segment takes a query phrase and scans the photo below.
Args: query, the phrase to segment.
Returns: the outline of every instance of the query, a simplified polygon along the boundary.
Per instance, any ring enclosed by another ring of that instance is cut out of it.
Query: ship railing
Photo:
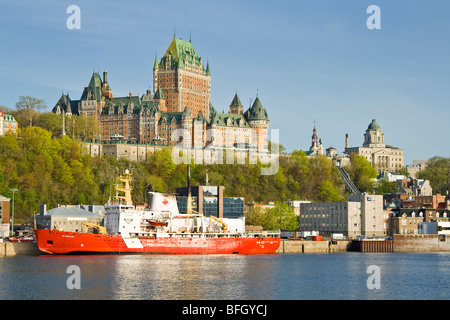
[[[183,238],[187,239],[198,238],[225,238],[248,237],[277,237],[280,235],[276,233],[264,232],[254,233],[249,234],[244,232],[240,233],[222,233],[218,232],[204,233],[175,232],[160,233],[156,232],[143,232],[137,233],[131,233],[127,235],[131,238],[159,238],[164,237],[173,238],[171,237],[178,238]]]
[[[246,234],[247,236],[254,237],[280,237],[281,231],[279,230],[272,230],[274,231],[269,230],[267,231],[247,231]]]

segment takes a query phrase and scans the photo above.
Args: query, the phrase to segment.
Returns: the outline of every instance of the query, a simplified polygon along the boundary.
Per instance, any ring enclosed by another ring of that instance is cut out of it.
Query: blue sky
[[[279,129],[280,141],[289,151],[309,149],[314,122],[325,149],[331,146],[343,152],[346,132],[351,146],[362,146],[364,132],[372,119],[376,119],[384,133],[386,144],[405,149],[405,166],[416,159],[428,159],[436,155],[449,157],[450,81],[450,2],[443,0],[416,1],[344,0],[265,1],[233,0],[224,1],[204,0],[178,1],[16,1],[0,1],[0,104],[13,108],[20,95],[30,95],[45,100],[50,111],[64,90],[73,99],[79,99],[93,71],[108,71],[108,81],[115,96],[124,96],[131,92],[141,95],[152,86],[152,71],[155,55],[162,56],[172,40],[174,29],[177,37],[188,41],[190,36],[195,49],[205,62],[209,61],[212,76],[211,101],[219,112],[227,111],[236,91],[245,107],[258,95],[270,118],[270,128]],[[71,30],[66,27],[67,7],[74,4],[81,8],[81,30]],[[381,8],[381,30],[369,30],[366,26],[367,8],[374,4]]]

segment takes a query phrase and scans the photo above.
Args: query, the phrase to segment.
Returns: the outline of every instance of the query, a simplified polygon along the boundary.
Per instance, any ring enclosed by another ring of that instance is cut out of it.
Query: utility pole
[[[66,111],[62,110],[62,136],[66,135],[65,134],[65,112]]]
[[[18,191],[18,189],[9,189],[10,193],[11,191],[13,195],[12,198],[13,202],[12,203],[12,214],[11,231],[11,235],[14,236],[14,228],[13,230],[14,226],[14,193]]]

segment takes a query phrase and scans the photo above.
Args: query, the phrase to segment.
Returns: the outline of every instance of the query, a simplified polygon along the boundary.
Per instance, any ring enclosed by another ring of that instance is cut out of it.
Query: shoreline
[[[450,252],[450,236],[434,234],[430,235],[403,235],[394,235],[393,240],[351,240],[317,241],[286,239],[281,239],[281,243],[279,248],[275,253],[324,253],[347,252],[374,252],[391,252],[395,253],[402,252],[411,252],[418,253],[423,252],[427,253],[432,252]],[[0,243],[0,257],[20,255],[46,255],[38,249],[36,242],[11,242],[8,241]]]

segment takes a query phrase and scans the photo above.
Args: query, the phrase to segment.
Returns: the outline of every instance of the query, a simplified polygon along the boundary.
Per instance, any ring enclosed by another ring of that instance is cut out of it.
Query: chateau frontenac
[[[131,93],[124,97],[114,97],[105,72],[102,79],[99,73],[93,72],[88,86],[84,88],[80,100],[71,100],[67,94],[62,94],[52,111],[66,116],[77,115],[95,118],[99,134],[97,140],[105,142],[117,141],[146,144],[192,147],[223,149],[231,148],[248,150],[253,149],[262,152],[268,151],[268,132],[269,120],[267,112],[257,97],[249,108],[245,111],[240,99],[236,93],[230,104],[228,113],[218,113],[210,101],[211,85],[211,77],[209,63],[205,67],[202,58],[198,56],[191,42],[174,37],[163,57],[159,60],[155,57],[153,72],[153,94],[150,90],[139,96]]]

